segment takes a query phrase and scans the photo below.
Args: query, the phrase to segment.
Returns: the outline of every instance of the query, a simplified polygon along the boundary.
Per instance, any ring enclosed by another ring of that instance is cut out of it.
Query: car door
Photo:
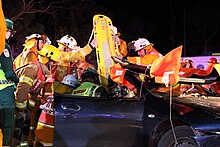
[[[135,99],[106,99],[102,98],[80,97],[73,96],[67,95],[55,95],[55,127],[54,146],[69,146],[73,147],[92,146],[127,146],[125,147],[134,146],[142,146],[144,134],[143,133],[143,117],[144,101]]]

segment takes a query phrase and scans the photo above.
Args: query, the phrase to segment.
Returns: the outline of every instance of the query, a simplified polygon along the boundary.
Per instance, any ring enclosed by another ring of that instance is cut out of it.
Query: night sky
[[[116,26],[121,34],[121,38],[125,40],[127,43],[138,38],[145,38],[152,42],[157,50],[163,54],[165,54],[174,48],[183,45],[184,50],[183,55],[190,56],[200,55],[206,51],[219,51],[220,45],[220,1],[215,0],[153,0],[149,1],[135,0],[130,1],[120,0],[63,0],[64,2],[59,6],[63,9],[57,8],[55,13],[51,15],[44,13],[28,14],[23,14],[21,18],[15,21],[15,27],[17,32],[15,35],[21,46],[23,44],[25,36],[35,32],[44,33],[49,35],[54,43],[63,35],[67,33],[75,37],[80,46],[84,46],[88,40],[92,27],[92,17],[96,14],[102,14],[111,18],[113,25]],[[20,0],[4,0],[3,4],[5,15],[11,18],[15,18],[14,16],[18,14]],[[52,3],[50,1],[45,0],[45,3]],[[61,0],[54,0],[53,2],[57,1]]]
[[[122,14],[118,16],[114,16],[113,23],[121,29],[125,39],[128,40],[136,39],[140,37],[145,37],[151,42],[155,44],[155,48],[164,54],[170,50],[180,45],[183,45],[185,50],[185,54],[189,56],[201,55],[204,51],[219,51],[220,45],[219,39],[220,35],[220,1],[194,0],[165,0],[143,1],[138,0],[134,1],[127,1],[126,3],[123,1],[118,2],[118,5],[112,5],[110,1],[109,3],[102,1],[103,6],[104,5],[114,13],[112,14]]]

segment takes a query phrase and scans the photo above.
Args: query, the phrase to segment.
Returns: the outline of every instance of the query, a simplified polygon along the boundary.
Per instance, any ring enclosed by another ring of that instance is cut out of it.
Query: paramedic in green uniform
[[[19,79],[18,78],[14,71],[13,66],[13,60],[10,46],[7,44],[7,40],[12,36],[14,31],[14,27],[13,22],[9,19],[5,17],[6,24],[7,28],[6,33],[6,41],[5,48],[2,53],[0,57],[0,119],[0,124],[2,129],[3,139],[3,146],[9,146],[14,126],[14,120],[15,104],[14,91],[15,83],[17,83]]]

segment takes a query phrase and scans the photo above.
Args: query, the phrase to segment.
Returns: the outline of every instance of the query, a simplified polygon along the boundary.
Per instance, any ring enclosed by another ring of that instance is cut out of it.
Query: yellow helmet
[[[51,45],[45,45],[39,52],[38,50],[38,54],[52,60],[57,62],[58,60],[59,62],[60,51],[55,46]]]

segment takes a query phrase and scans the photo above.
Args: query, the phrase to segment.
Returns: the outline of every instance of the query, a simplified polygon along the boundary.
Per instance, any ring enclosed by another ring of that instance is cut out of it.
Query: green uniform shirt
[[[10,80],[16,83],[19,81],[19,80],[13,68],[13,58],[11,48],[7,43],[3,52],[0,57],[0,62],[1,64],[0,69],[4,69],[3,70],[5,74],[6,79]]]

